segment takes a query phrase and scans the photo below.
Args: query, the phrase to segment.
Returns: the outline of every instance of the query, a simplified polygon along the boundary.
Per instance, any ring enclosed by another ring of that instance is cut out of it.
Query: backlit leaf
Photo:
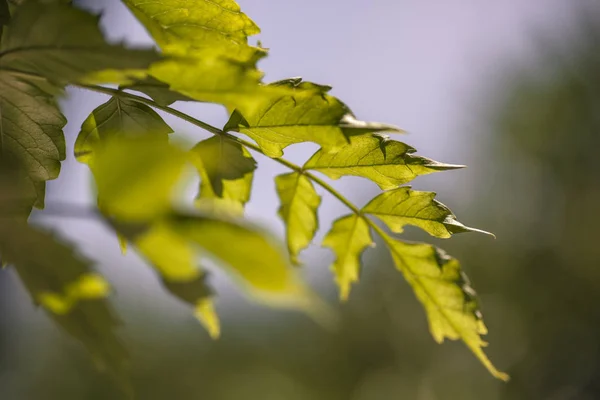
[[[383,232],[380,232],[390,251],[397,268],[401,271],[425,309],[428,317],[430,330],[435,340],[440,344],[446,338],[453,340],[461,339],[489,371],[494,376],[503,380],[508,380],[508,375],[496,369],[481,349],[488,344],[480,338],[487,333],[477,302],[476,294],[470,285],[468,279],[461,269],[458,261],[432,245],[417,243],[406,243],[392,238]]]
[[[360,257],[363,251],[368,247],[373,245],[369,226],[363,217],[354,214],[346,216],[340,218],[334,222],[332,227],[323,240],[323,246],[331,248],[337,257],[331,268],[335,275],[337,283],[340,289],[340,299],[344,301],[348,298],[350,290],[351,284],[358,281],[360,268]]]
[[[376,135],[350,137],[350,143],[335,153],[328,153],[322,150],[317,151],[305,164],[304,168],[308,170],[315,170],[323,173],[333,179],[337,179],[345,175],[351,175],[367,178],[378,184],[381,189],[386,190],[391,189],[408,182],[420,175],[424,175],[436,172],[455,169],[464,167],[459,165],[445,164],[420,156],[412,155],[416,150],[401,142],[395,141]]]
[[[177,101],[191,101],[192,99],[171,89],[169,85],[151,76],[148,76],[144,78],[135,80],[130,83],[125,85],[121,85],[120,89],[127,89],[137,91],[145,94],[152,98],[156,103],[162,106],[168,106]]]
[[[126,98],[116,96],[96,108],[83,123],[75,144],[75,155],[78,161],[85,163],[89,163],[93,154],[93,149],[99,142],[116,136],[133,137],[151,134],[164,139],[165,145],[168,140],[168,134],[174,132],[155,111],[145,105]]]
[[[122,137],[104,141],[99,145],[94,147],[94,155],[93,162],[90,166],[95,179],[102,211],[111,217],[121,221],[145,221],[159,216],[170,211],[172,207],[172,198],[177,185],[180,180],[187,158],[185,153],[176,147],[168,144],[164,138],[156,135],[148,135],[138,138],[128,138]]]
[[[489,233],[468,227],[457,221],[455,215],[444,205],[434,199],[435,193],[410,190],[410,187],[401,187],[396,189],[384,192],[373,199],[363,208],[361,212],[377,216],[394,232],[401,233],[405,225],[417,226],[432,235],[441,238],[449,238],[452,234],[471,231],[489,234]]]
[[[302,82],[302,78],[293,78],[269,84],[270,88],[286,89],[281,95],[262,98],[252,105],[254,111],[241,108],[233,113],[224,130],[233,130],[243,133],[253,139],[269,157],[279,157],[283,155],[283,149],[291,144],[303,142],[314,142],[322,146],[325,152],[336,151],[348,143],[347,137],[357,133],[385,131],[398,131],[396,127],[375,123],[368,123],[356,120],[348,107],[336,98],[327,94],[331,87],[306,82]]]
[[[312,183],[305,175],[295,172],[280,175],[275,178],[275,182],[281,205],[278,211],[279,215],[286,225],[286,233],[288,250],[293,263],[298,264],[298,254],[309,245],[313,238],[318,228],[318,221],[317,210],[321,202],[321,198],[316,192]]]
[[[239,144],[221,137],[215,136],[198,143],[191,151],[193,162],[201,177],[199,192],[195,203],[200,209],[231,213],[235,215],[243,214],[244,205],[250,200],[252,184],[256,163],[248,151]]]

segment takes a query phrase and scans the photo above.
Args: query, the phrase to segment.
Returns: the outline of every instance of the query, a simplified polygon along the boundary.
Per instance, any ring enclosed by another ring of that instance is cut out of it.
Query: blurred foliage
[[[595,306],[600,299],[600,247],[597,242],[600,219],[600,168],[599,147],[600,61],[600,25],[591,17],[581,24],[581,33],[566,47],[545,44],[545,55],[535,65],[506,75],[491,95],[501,98],[484,122],[495,127],[488,151],[487,164],[480,169],[481,196],[473,209],[483,226],[498,234],[498,240],[459,241],[447,247],[459,255],[479,288],[494,344],[490,352],[500,365],[507,366],[512,379],[507,385],[491,379],[458,343],[437,347],[431,343],[421,309],[392,266],[392,260],[382,252],[365,259],[365,273],[351,300],[340,308],[342,322],[338,331],[328,332],[299,316],[268,314],[250,306],[224,316],[225,334],[218,342],[210,342],[193,322],[162,326],[151,305],[138,307],[138,324],[125,330],[132,352],[134,383],[139,399],[287,399],[360,400],[364,399],[475,400],[592,400],[600,397],[600,312]],[[54,334],[37,348],[31,340],[0,362],[0,397],[4,400],[41,399],[115,399],[120,395],[107,379],[94,371],[82,351]],[[14,341],[14,335],[0,317],[0,336]]]

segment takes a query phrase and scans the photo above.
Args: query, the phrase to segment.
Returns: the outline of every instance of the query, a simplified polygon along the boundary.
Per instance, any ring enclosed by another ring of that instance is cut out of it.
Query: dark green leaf
[[[53,82],[62,84],[76,81],[91,73],[109,69],[130,70],[144,70],[153,62],[159,59],[156,53],[150,50],[131,50],[119,45],[108,45],[97,25],[98,18],[83,11],[64,4],[46,4],[30,1],[17,8],[5,33],[0,50],[0,69],[16,70],[24,73],[44,76]]]
[[[129,84],[121,86],[121,89],[125,89],[137,91],[145,94],[152,98],[156,103],[162,106],[168,106],[177,101],[192,101],[192,99],[175,91],[171,90],[169,85],[164,83],[153,77],[149,76],[142,79],[138,79]]]
[[[323,173],[333,179],[337,179],[345,175],[353,175],[367,178],[378,184],[381,189],[386,190],[391,189],[408,182],[420,175],[424,175],[436,172],[455,169],[464,167],[459,165],[445,164],[420,156],[412,155],[416,150],[401,142],[389,140],[378,135],[365,135],[350,138],[350,143],[335,153],[328,153],[322,150],[317,151],[305,164],[304,168],[308,170],[315,170]]]
[[[0,254],[5,262],[14,266],[24,284],[36,303],[42,305],[53,319],[67,332],[81,342],[92,355],[100,367],[107,370],[117,378],[121,383],[126,384],[127,376],[127,353],[113,331],[119,325],[119,321],[103,298],[109,293],[108,283],[100,276],[93,272],[89,261],[76,254],[70,246],[55,239],[51,234],[34,228],[21,221],[5,219],[0,226]]]

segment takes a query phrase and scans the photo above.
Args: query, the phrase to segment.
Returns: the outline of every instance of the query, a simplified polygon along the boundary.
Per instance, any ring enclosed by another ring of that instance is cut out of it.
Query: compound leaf
[[[452,234],[471,231],[490,234],[480,230],[468,227],[459,222],[449,208],[434,199],[436,193],[410,190],[410,187],[401,187],[380,194],[363,207],[362,212],[376,216],[384,222],[393,232],[402,233],[404,225],[411,225],[421,228],[433,236],[441,238],[449,238]]]
[[[293,263],[298,264],[298,254],[309,245],[313,238],[318,228],[318,221],[317,210],[321,202],[321,198],[316,192],[312,183],[305,175],[296,172],[280,175],[275,178],[276,189],[280,200],[281,205],[278,211],[279,215],[286,225],[286,233],[288,250]]]
[[[156,112],[146,105],[118,96],[113,96],[110,100],[96,108],[83,123],[75,144],[74,152],[78,162],[89,163],[93,155],[93,149],[99,142],[116,136],[133,137],[150,134],[163,138],[165,143],[168,141],[168,134],[174,132]]]
[[[363,217],[354,214],[342,217],[335,221],[323,241],[323,246],[328,247],[335,253],[336,259],[331,268],[335,275],[336,282],[340,289],[340,299],[343,301],[347,300],[350,290],[351,284],[359,280],[360,258],[362,252],[368,247],[373,245],[372,239],[369,226]]]
[[[368,123],[356,120],[348,107],[339,100],[327,93],[331,88],[327,86],[319,85],[309,82],[303,82],[301,78],[293,78],[269,84],[269,88],[286,89],[280,95],[268,97],[258,100],[253,106],[253,111],[241,109],[234,112],[223,130],[233,130],[243,133],[253,139],[269,157],[279,157],[283,155],[283,149],[291,144],[303,142],[314,142],[322,146],[324,152],[336,151],[348,143],[347,136],[359,133],[387,131],[398,131],[396,127],[375,123]]]
[[[392,238],[384,232],[380,232],[392,255],[395,265],[402,273],[424,307],[428,317],[430,330],[436,342],[442,343],[445,338],[453,340],[461,339],[489,371],[495,377],[504,380],[508,380],[508,375],[497,370],[481,349],[488,344],[480,336],[487,334],[478,305],[475,293],[456,259],[451,257],[440,249],[432,245],[417,243],[406,243]]]
[[[390,140],[385,137],[376,134],[350,137],[350,143],[335,153],[328,153],[322,150],[317,151],[304,165],[304,169],[320,171],[334,180],[346,175],[360,176],[371,180],[384,190],[392,189],[408,182],[420,175],[424,175],[436,172],[455,169],[464,167],[459,165],[445,164],[420,156],[412,155],[416,150],[401,142]]]

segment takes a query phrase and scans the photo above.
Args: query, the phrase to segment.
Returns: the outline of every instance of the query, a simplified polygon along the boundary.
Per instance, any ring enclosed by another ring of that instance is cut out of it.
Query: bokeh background
[[[268,81],[300,75],[306,79],[335,86],[333,93],[348,103],[360,118],[397,124],[411,133],[401,139],[418,148],[420,154],[445,162],[467,164],[471,168],[419,178],[413,184],[414,189],[438,191],[438,199],[450,206],[462,222],[497,233],[497,240],[468,233],[445,241],[432,239],[414,230],[406,230],[409,238],[435,242],[460,259],[478,291],[490,333],[488,353],[498,367],[512,374],[509,384],[494,380],[460,342],[436,345],[429,334],[423,310],[381,246],[366,253],[361,279],[347,304],[337,305],[337,294],[328,269],[333,255],[317,246],[325,230],[320,231],[315,244],[304,255],[306,280],[341,314],[342,323],[338,331],[326,331],[302,314],[268,309],[249,303],[218,270],[210,276],[219,293],[217,306],[223,320],[223,338],[213,342],[182,303],[162,293],[155,275],[133,254],[121,257],[116,240],[98,221],[57,217],[51,207],[66,203],[93,205],[87,169],[69,158],[60,179],[49,184],[48,211],[35,214],[32,219],[76,243],[82,253],[93,259],[115,287],[113,303],[125,322],[119,333],[131,352],[133,383],[139,399],[276,400],[472,400],[592,400],[600,398],[600,55],[600,4],[596,1],[530,0],[479,1],[339,0],[270,1],[240,0],[242,7],[264,29],[259,38],[272,52],[261,64]],[[12,270],[0,271],[0,400],[117,399],[122,395],[108,377],[97,372],[84,349],[56,328],[41,310],[34,308]],[[248,217],[281,236],[284,227],[274,214],[278,205],[272,178],[283,171],[279,165],[261,157]],[[118,1],[86,0],[78,5],[103,13],[103,25],[109,37],[136,45],[150,44],[148,36]],[[70,89],[62,104],[70,122],[66,130],[70,151],[82,120],[104,97]],[[363,204],[378,191],[368,180],[344,178],[335,185],[356,203]],[[181,109],[220,126],[227,117],[222,107],[180,104]],[[319,216],[324,229],[345,210],[325,193]],[[181,137],[198,140],[208,135],[166,116]],[[310,145],[297,145],[285,152],[290,159],[302,162],[315,148]]]

